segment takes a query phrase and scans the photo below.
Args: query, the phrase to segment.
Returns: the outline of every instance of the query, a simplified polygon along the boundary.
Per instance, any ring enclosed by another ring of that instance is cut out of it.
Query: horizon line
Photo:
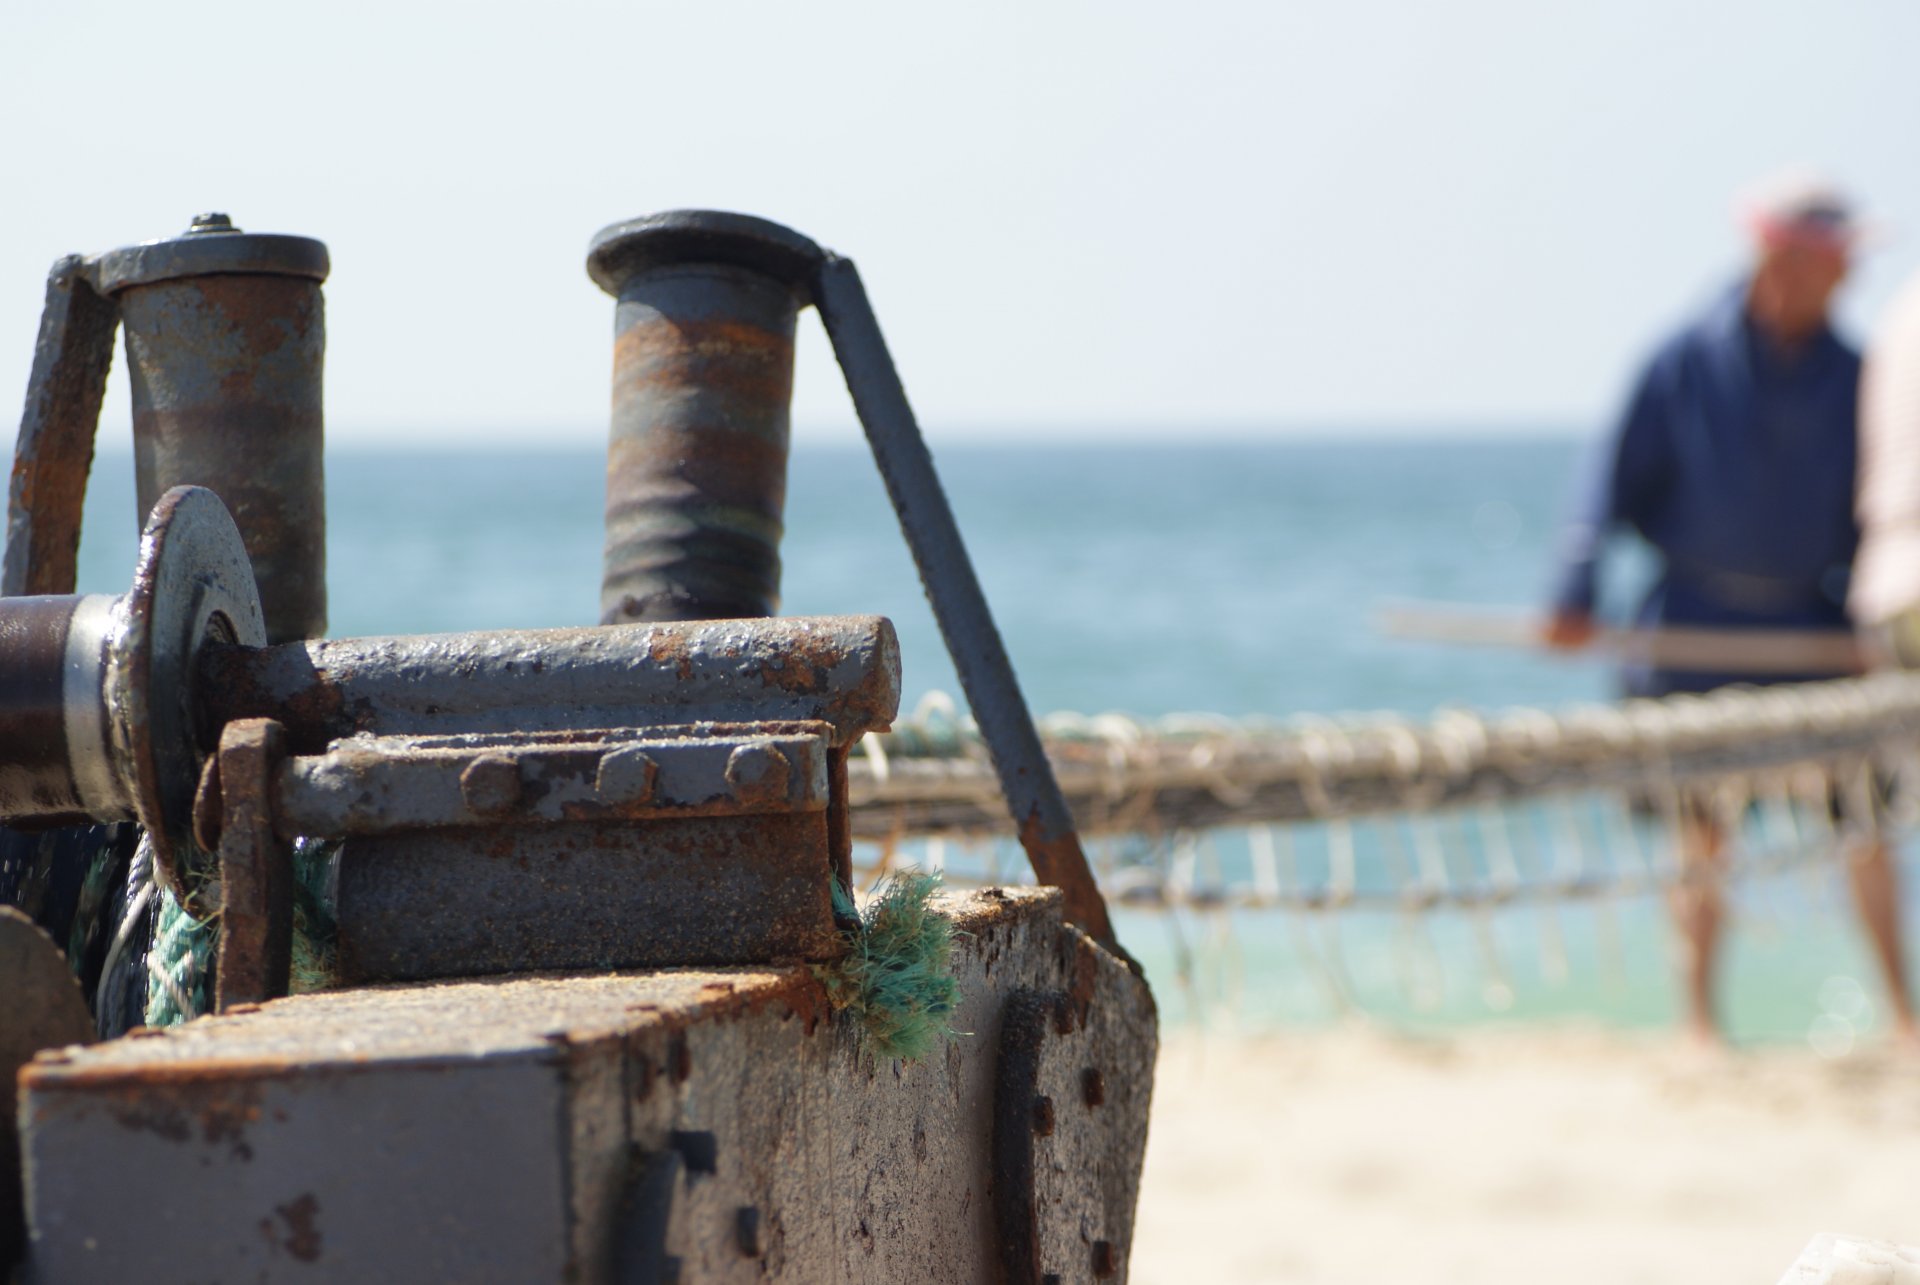
[[[1438,425],[1388,421],[1356,423],[1293,424],[1114,425],[1088,421],[1035,426],[1009,425],[936,426],[926,433],[931,444],[942,450],[982,447],[1021,449],[1123,447],[1154,448],[1280,445],[1363,440],[1377,442],[1411,441],[1562,442],[1582,440],[1594,431],[1593,426],[1560,422],[1452,422]],[[509,430],[495,426],[458,437],[456,429],[379,431],[362,426],[328,432],[328,450],[373,454],[389,452],[508,454],[570,453],[605,446],[605,428],[550,431],[531,441],[526,427]],[[792,448],[797,451],[865,446],[865,437],[852,425],[808,423],[792,427]],[[132,454],[131,434],[108,432],[97,441],[96,454],[118,456]]]

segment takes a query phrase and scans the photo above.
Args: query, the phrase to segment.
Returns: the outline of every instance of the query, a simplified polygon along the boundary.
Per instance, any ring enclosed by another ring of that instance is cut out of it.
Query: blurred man
[[[1746,214],[1754,254],[1750,272],[1659,348],[1638,379],[1624,416],[1595,463],[1563,545],[1561,576],[1546,637],[1550,645],[1571,650],[1592,641],[1597,561],[1605,538],[1620,526],[1637,532],[1662,555],[1662,571],[1635,614],[1637,628],[1845,629],[1848,572],[1859,538],[1853,515],[1859,356],[1829,328],[1830,300],[1848,272],[1855,225],[1849,202],[1823,182],[1797,179],[1778,183],[1755,198]],[[1720,1040],[1712,1002],[1714,964],[1724,911],[1720,879],[1725,837],[1715,819],[1690,808],[1679,820],[1683,880],[1673,894],[1673,911],[1686,948],[1686,1003],[1690,1029],[1704,1041]],[[1891,862],[1883,845],[1867,840],[1849,855],[1856,897],[1885,974],[1899,1032],[1911,1042],[1915,1030],[1904,977]],[[1709,689],[1754,676],[1629,666],[1622,674],[1627,695],[1652,696]],[[1804,681],[1820,675],[1781,675],[1764,681]]]

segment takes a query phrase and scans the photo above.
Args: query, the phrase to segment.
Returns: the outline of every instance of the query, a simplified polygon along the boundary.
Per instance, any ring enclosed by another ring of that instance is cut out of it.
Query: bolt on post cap
[[[771,276],[802,295],[809,295],[811,282],[826,254],[814,241],[788,227],[752,216],[721,211],[679,210],[649,215],[607,226],[592,238],[587,259],[587,273],[604,292],[617,297],[631,278],[652,268],[691,263],[713,263],[744,268]]]
[[[108,296],[130,288],[189,277],[220,274],[288,276],[324,282],[330,271],[330,257],[323,241],[293,235],[244,233],[225,212],[196,214],[187,229],[179,235],[101,253],[90,261],[96,290]]]

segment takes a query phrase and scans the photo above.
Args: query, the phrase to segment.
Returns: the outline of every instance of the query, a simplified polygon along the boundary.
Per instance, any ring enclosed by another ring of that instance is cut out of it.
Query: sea
[[[934,442],[940,473],[1032,708],[1151,717],[1186,712],[1262,717],[1386,710],[1419,717],[1443,708],[1557,707],[1610,697],[1613,677],[1598,661],[1435,644],[1391,636],[1378,627],[1381,607],[1405,599],[1524,608],[1542,603],[1551,583],[1554,542],[1584,446],[1569,436],[1365,435],[1218,441],[1170,430],[1161,440]],[[1651,1030],[1674,1022],[1674,949],[1659,901],[1642,896],[1490,913],[1119,912],[1121,939],[1146,967],[1169,1023],[1308,1030],[1355,1019],[1415,1030],[1567,1019]],[[345,636],[594,623],[597,611],[604,478],[601,452],[584,446],[519,452],[334,448],[327,461],[330,633]],[[1881,1028],[1879,991],[1830,866],[1746,881],[1737,889],[1723,970],[1722,1010],[1733,1037],[1745,1043],[1803,1043],[1838,1057]],[[792,460],[783,551],[785,614],[881,613],[895,621],[903,645],[905,709],[958,687],[870,456],[860,446],[799,443]],[[124,592],[138,537],[130,456],[104,452],[90,489],[79,569],[84,592]],[[1627,601],[1648,565],[1630,552],[1609,574],[1614,603]]]

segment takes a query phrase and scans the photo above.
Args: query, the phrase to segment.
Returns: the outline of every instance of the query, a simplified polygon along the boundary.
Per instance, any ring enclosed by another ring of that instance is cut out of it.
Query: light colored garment
[[[1856,508],[1862,538],[1854,569],[1849,600],[1850,615],[1860,624],[1877,625],[1920,605],[1920,276],[1907,282],[1874,335],[1867,354],[1861,387],[1859,467]]]

